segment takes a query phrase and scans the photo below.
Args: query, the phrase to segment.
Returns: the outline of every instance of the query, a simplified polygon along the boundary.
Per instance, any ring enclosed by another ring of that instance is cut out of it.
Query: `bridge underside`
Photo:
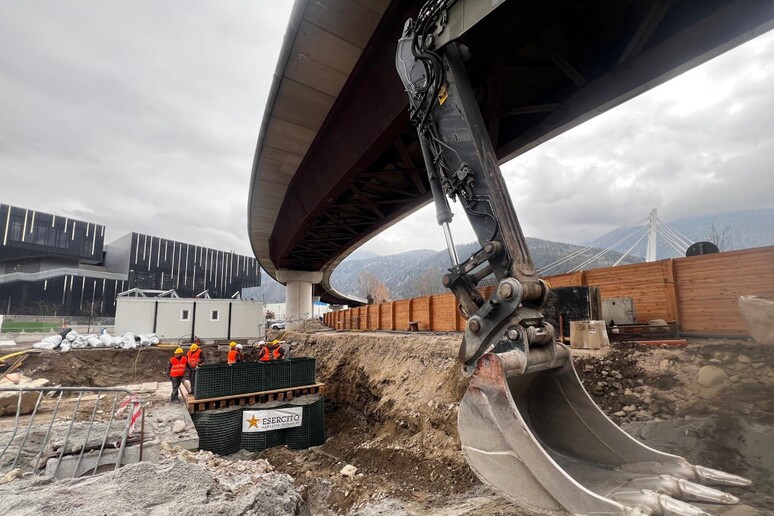
[[[263,267],[275,278],[277,269],[323,271],[323,280],[315,292],[328,302],[347,301],[329,285],[330,274],[341,260],[368,239],[430,201],[430,193],[416,136],[408,123],[406,96],[394,70],[394,50],[405,20],[416,15],[417,2],[395,0],[389,3],[348,0],[312,2],[298,1],[275,79],[256,154],[251,187],[249,229],[253,248]],[[505,2],[459,38],[471,56],[465,64],[501,163],[773,27],[774,1],[718,1],[694,0],[649,2],[591,0],[531,2],[512,0]],[[291,67],[321,65],[298,41],[307,36],[306,46],[325,45],[332,32],[346,41],[358,41],[342,66],[345,77],[338,90],[319,94],[325,86],[324,76],[310,74],[306,84]],[[308,22],[320,4],[340,13],[334,28],[324,27],[325,21]],[[303,28],[305,23],[325,28],[325,38]],[[299,102],[282,104],[282,97],[291,98],[295,92]]]

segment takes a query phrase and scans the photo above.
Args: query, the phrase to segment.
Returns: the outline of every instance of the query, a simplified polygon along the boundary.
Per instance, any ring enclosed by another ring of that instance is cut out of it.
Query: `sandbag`
[[[71,350],[73,346],[74,343],[71,343],[68,339],[64,339],[61,344],[59,349],[63,352],[67,352]]]
[[[106,345],[102,339],[94,335],[91,335],[86,338],[86,340],[89,346],[94,347],[105,347]]]
[[[86,337],[82,336],[78,335],[71,343],[72,348],[77,349],[85,348],[88,347],[88,343]]]
[[[158,344],[159,340],[155,333],[149,334],[143,334],[139,335],[140,341],[140,346],[148,346]]]
[[[108,347],[114,346],[113,345],[113,337],[106,333],[104,333],[99,336],[99,340],[101,340],[103,344],[103,346]]]
[[[40,342],[33,344],[33,348],[38,349],[46,349],[50,350],[59,347],[63,340],[61,335],[54,335],[43,339]]]
[[[66,334],[65,338],[71,342],[73,342],[78,336],[78,334],[74,329]]]
[[[138,344],[133,335],[131,337],[127,336],[122,337],[122,342],[120,347],[124,349],[130,350],[138,348]]]
[[[54,349],[59,346],[49,342],[41,341],[34,344],[33,343],[33,348],[38,349],[50,350]]]

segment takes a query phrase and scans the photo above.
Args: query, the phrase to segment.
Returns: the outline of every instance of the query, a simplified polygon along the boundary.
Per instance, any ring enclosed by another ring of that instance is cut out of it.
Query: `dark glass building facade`
[[[109,269],[127,274],[127,288],[153,289],[164,290],[173,289],[182,297],[192,297],[207,292],[212,298],[228,298],[241,291],[242,288],[260,286],[260,271],[258,263],[255,258],[210,248],[178,242],[144,234],[131,233],[106,246],[106,258],[105,263]]]
[[[0,313],[11,314],[112,317],[115,313],[116,294],[132,288],[159,290],[175,289],[180,297],[191,297],[206,291],[213,298],[229,298],[243,288],[260,286],[260,268],[255,258],[136,233],[132,233],[105,245],[105,226],[23,208],[0,204]]]

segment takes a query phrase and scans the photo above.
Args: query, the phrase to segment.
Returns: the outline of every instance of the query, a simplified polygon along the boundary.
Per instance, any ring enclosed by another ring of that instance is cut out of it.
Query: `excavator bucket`
[[[737,498],[703,484],[746,486],[752,482],[742,477],[690,464],[684,458],[651,449],[632,438],[606,417],[584,389],[574,369],[566,346],[556,343],[557,351],[566,358],[560,366],[526,374],[511,371],[509,354],[487,353],[480,359],[459,409],[458,426],[464,455],[473,470],[480,479],[520,506],[542,514],[625,515],[697,515],[712,514],[690,502],[722,504],[736,504]]]

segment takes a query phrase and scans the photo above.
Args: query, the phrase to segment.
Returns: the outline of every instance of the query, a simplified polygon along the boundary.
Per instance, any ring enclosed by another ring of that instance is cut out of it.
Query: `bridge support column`
[[[286,285],[286,329],[295,329],[300,327],[303,321],[314,316],[313,307],[313,285],[321,282],[322,278],[322,271],[296,271],[281,269],[277,271],[277,280]]]

